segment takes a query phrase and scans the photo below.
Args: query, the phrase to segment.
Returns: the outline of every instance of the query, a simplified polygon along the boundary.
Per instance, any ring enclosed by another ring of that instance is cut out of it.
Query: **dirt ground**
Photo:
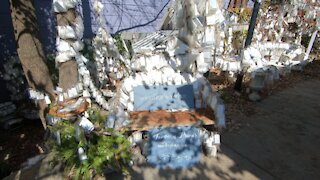
[[[320,140],[320,72],[320,61],[315,61],[307,65],[303,72],[293,72],[279,81],[262,94],[263,98],[260,102],[251,102],[244,96],[237,96],[232,92],[233,85],[221,76],[212,76],[211,82],[221,95],[226,104],[227,129],[223,132],[221,150],[217,158],[210,158],[203,156],[199,164],[193,168],[179,170],[157,169],[143,163],[135,164],[132,168],[130,176],[125,179],[320,179],[320,173]],[[42,140],[41,124],[37,125],[31,125],[8,132],[1,132],[1,161],[6,158],[6,152],[11,152],[10,157],[5,161],[12,170],[19,169],[18,165],[28,158],[40,153],[37,147]],[[41,179],[62,177],[59,171],[54,173],[48,168],[43,168],[49,165],[46,159],[33,168],[13,173],[8,179],[12,179],[16,176],[22,179],[28,178],[33,179],[32,175]],[[120,174],[110,174],[106,179],[124,179]]]
[[[11,171],[19,170],[21,164],[29,158],[39,154],[43,152],[43,146],[44,134],[45,132],[43,128],[40,120],[24,120],[23,123],[18,125],[11,129],[7,130],[0,129],[0,167],[0,179],[10,174]]]

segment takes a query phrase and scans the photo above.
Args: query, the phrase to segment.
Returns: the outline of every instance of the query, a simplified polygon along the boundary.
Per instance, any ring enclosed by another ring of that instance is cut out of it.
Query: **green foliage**
[[[313,45],[311,52],[312,53],[319,54],[320,52],[320,38],[316,38]],[[307,34],[303,34],[302,36],[301,45],[302,45],[307,48],[309,44],[311,37],[311,36]]]
[[[102,128],[103,129],[105,121],[106,121],[107,117],[107,115],[103,115],[100,110],[97,110],[90,108],[88,110],[87,108],[88,115],[89,113],[89,118],[93,124],[95,124],[97,126]]]
[[[114,36],[115,44],[117,47],[120,54],[122,55],[126,54],[127,51],[126,50],[122,42],[122,39],[120,34],[118,34]]]
[[[121,38],[121,34],[118,34],[113,37],[115,41],[115,45],[117,46],[119,53],[123,56],[127,58],[132,59],[132,46],[131,41],[128,41],[127,45],[128,51],[127,50],[124,45],[123,43],[123,39]]]
[[[84,42],[84,47],[81,51],[84,56],[90,61],[94,61],[94,50],[92,44],[92,39],[86,39],[82,42]]]
[[[271,3],[269,4],[276,5],[281,5],[286,3],[289,4],[291,3],[291,0],[269,0],[267,1]]]
[[[114,133],[110,136],[99,136],[93,135],[90,141],[90,142],[88,150],[89,164],[96,170],[98,174],[102,174],[104,168],[109,166],[110,167],[118,169],[122,169],[123,173],[127,170],[122,166],[129,162],[131,158],[131,155],[129,150],[130,146],[130,142],[126,140],[125,136],[121,134],[116,134]],[[94,157],[95,158],[90,158],[90,157]]]
[[[237,15],[239,19],[238,21],[241,23],[246,22],[250,22],[250,20],[252,12],[250,8],[232,8],[231,11]]]
[[[10,174],[12,170],[12,169],[9,164],[8,164],[5,162],[0,162],[0,177],[1,179],[6,177],[6,176],[10,175]]]
[[[230,103],[232,101],[232,97],[231,94],[225,91],[219,91],[221,99],[226,103]]]
[[[47,58],[47,63],[46,63],[48,67],[50,75],[51,75],[51,79],[54,85],[57,85],[58,83],[59,76],[58,69],[56,67],[55,59],[55,55],[48,55]]]
[[[125,167],[131,158],[130,147],[130,143],[122,133],[118,132],[110,132],[112,136],[98,135],[99,133],[92,133],[86,136],[82,130],[78,131],[76,126],[72,123],[67,121],[62,121],[53,126],[49,127],[52,132],[60,131],[61,141],[61,145],[53,144],[52,152],[56,155],[55,159],[64,162],[66,172],[72,172],[74,179],[90,179],[95,173],[102,175],[105,168],[109,168],[127,173],[127,169]],[[99,111],[95,111],[91,109],[90,117],[92,122],[100,125],[104,123],[106,117],[102,115]],[[78,155],[78,149],[79,147],[83,148],[87,156],[87,160],[81,162]],[[102,127],[100,133],[103,131]]]
[[[61,145],[57,145],[51,142],[51,146],[52,144],[53,146],[52,150],[56,157],[58,157],[54,159],[58,161],[60,160],[64,162],[66,167],[65,171],[70,171],[73,166],[79,167],[81,163],[80,162],[77,154],[78,146],[79,143],[75,137],[75,130],[74,125],[67,121],[62,121],[53,126],[53,127],[49,126],[49,129],[54,132],[60,131],[61,143]]]

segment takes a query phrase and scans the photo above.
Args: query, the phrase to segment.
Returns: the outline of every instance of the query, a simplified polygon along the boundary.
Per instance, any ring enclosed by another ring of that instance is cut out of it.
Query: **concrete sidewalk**
[[[246,159],[250,161],[258,167],[277,179],[320,179],[320,112],[320,80],[311,80],[296,85],[295,87],[289,88],[268,98],[260,103],[256,103],[256,113],[244,120],[248,126],[243,128],[237,133],[227,133],[223,135],[223,142],[225,146],[232,149]]]

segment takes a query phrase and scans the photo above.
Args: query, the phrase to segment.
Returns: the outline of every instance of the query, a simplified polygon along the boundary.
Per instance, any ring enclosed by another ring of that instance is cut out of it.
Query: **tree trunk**
[[[65,91],[75,86],[78,82],[78,78],[79,76],[78,71],[78,67],[76,62],[75,59],[73,59],[66,62],[59,64],[59,86]],[[70,9],[65,13],[59,13],[56,15],[57,19],[57,22],[58,26],[73,25],[71,24],[75,21],[76,15],[76,13],[74,9]],[[75,40],[70,39],[66,40],[71,43],[75,41]]]
[[[54,95],[54,88],[47,65],[46,66],[46,61],[42,47],[39,37],[39,31],[37,21],[36,12],[33,4],[33,0],[9,0],[10,5],[11,9],[11,15],[14,29],[15,37],[17,44],[17,52],[21,62],[28,84],[31,88],[39,91],[43,91],[49,94],[52,98]],[[42,100],[39,104],[40,117],[43,124],[44,128],[46,128],[46,124],[44,112],[46,105]]]

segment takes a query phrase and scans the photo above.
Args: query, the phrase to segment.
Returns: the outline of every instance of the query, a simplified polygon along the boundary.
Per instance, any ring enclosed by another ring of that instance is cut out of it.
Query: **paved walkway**
[[[320,179],[320,80],[311,80],[296,85],[295,87],[287,89],[268,98],[260,103],[256,103],[256,113],[245,120],[248,126],[243,128],[237,133],[227,133],[223,135],[223,147],[234,152],[249,161],[257,167],[273,177],[273,179]],[[254,174],[261,178],[255,171],[249,171]]]
[[[310,180],[315,179],[320,179],[320,80],[310,80],[305,82],[298,84],[293,88],[289,88],[266,99],[256,104],[256,112],[253,116],[246,117],[242,115],[234,115],[233,119],[241,121],[246,125],[238,131],[229,132],[222,134],[222,141],[221,152],[217,158],[212,158],[202,157],[201,162],[196,166],[187,170],[161,170],[153,168],[145,164],[135,165],[130,177],[125,178],[134,180],[141,179],[153,180],[160,179],[196,179],[200,180],[211,179],[238,179],[242,180],[261,179],[306,179]],[[38,176],[55,179],[61,177],[54,173],[48,175],[40,169],[40,165],[37,170],[33,170]],[[124,179],[120,176],[115,174],[107,176],[107,179]],[[21,172],[20,179],[26,179],[27,172]]]

